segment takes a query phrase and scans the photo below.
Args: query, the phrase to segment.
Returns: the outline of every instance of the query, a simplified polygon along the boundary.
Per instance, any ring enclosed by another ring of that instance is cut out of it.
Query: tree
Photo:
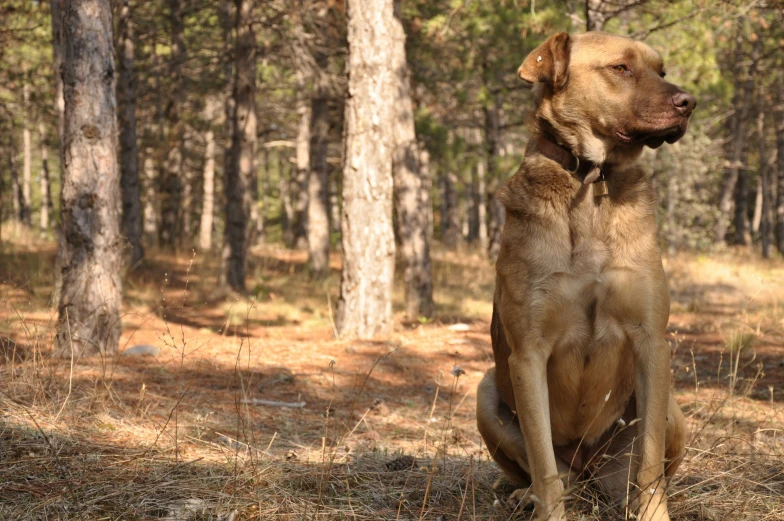
[[[395,33],[393,0],[352,0],[348,6],[349,77],[345,116],[345,164],[343,182],[342,235],[343,263],[336,324],[339,336],[346,338],[356,337],[365,338],[387,333],[391,330],[391,303],[395,248],[392,220],[392,157],[394,138],[391,132],[394,115],[391,100],[395,98],[394,88],[399,85],[393,66],[392,46]]]
[[[254,164],[256,152],[256,142],[257,122],[255,98],[256,84],[256,39],[253,25],[254,0],[236,0],[236,32],[234,86],[233,96],[234,100],[232,147],[230,164],[225,176],[226,210],[226,219],[224,257],[226,283],[233,289],[240,292],[245,292],[245,270],[250,228],[251,205],[255,204],[251,183],[254,178]]]
[[[776,142],[777,156],[776,193],[775,214],[776,212],[775,233],[776,246],[779,252],[784,256],[784,73],[780,69],[776,78],[775,89],[777,93],[775,100],[774,120],[775,124]]]
[[[130,265],[134,266],[142,260],[144,253],[142,242],[142,218],[138,166],[138,156],[136,126],[136,100],[134,70],[135,46],[130,4],[130,0],[122,0],[119,9],[119,48],[118,95],[120,107],[120,158],[122,201],[122,233],[130,247]]]
[[[391,27],[391,67],[394,77],[392,105],[396,110],[392,116],[393,152],[393,170],[396,214],[402,255],[405,268],[406,307],[409,318],[431,317],[434,311],[431,270],[430,247],[427,232],[427,213],[424,206],[429,202],[424,196],[424,189],[419,160],[419,153],[416,135],[408,64],[406,59],[405,34],[401,19],[400,0],[395,0],[395,13]]]
[[[319,69],[311,105],[310,140],[310,161],[307,204],[307,239],[311,274],[318,279],[329,273],[329,249],[330,239],[328,205],[328,174],[327,153],[329,126],[328,103],[328,92],[325,78],[328,59],[326,53],[317,51],[315,61]]]
[[[27,70],[24,70],[23,96],[22,111],[23,133],[23,168],[22,187],[21,210],[21,219],[24,226],[29,228],[31,224],[31,164],[32,160],[31,147],[31,134],[28,121],[30,109],[30,88]]]
[[[184,127],[181,112],[183,104],[183,74],[182,70],[185,59],[183,8],[181,0],[169,0],[169,20],[171,29],[170,88],[169,98],[165,110],[165,118],[168,125],[166,162],[161,183],[161,218],[159,228],[159,240],[162,247],[174,248],[181,229],[182,197],[182,174]]]
[[[50,223],[50,218],[53,214],[53,206],[51,194],[51,190],[50,175],[48,161],[48,150],[46,144],[46,130],[43,121],[39,121],[39,132],[41,165],[40,182],[41,194],[40,227],[42,234],[48,231]]]
[[[212,246],[212,238],[214,203],[215,153],[216,142],[212,124],[219,107],[217,99],[213,98],[208,98],[205,109],[205,119],[207,124],[207,128],[204,134],[205,149],[204,156],[203,185],[202,211],[200,216],[199,239],[199,248],[203,251],[209,251]]]
[[[109,354],[116,352],[121,329],[120,318],[121,299],[119,225],[120,191],[117,158],[117,132],[111,2],[107,0],[67,0],[63,6],[64,78],[64,143],[62,151],[64,175],[61,199],[62,238],[58,254],[61,260],[62,286],[58,307],[56,351],[62,355]]]

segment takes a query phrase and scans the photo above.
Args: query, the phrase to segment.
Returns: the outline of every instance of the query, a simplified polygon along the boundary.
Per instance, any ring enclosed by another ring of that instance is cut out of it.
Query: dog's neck
[[[612,173],[612,165],[608,164],[598,165],[586,159],[581,158],[570,149],[558,143],[557,140],[546,133],[541,133],[535,139],[536,147],[541,154],[557,163],[570,174],[579,179],[585,184],[594,183],[598,181],[603,181]]]

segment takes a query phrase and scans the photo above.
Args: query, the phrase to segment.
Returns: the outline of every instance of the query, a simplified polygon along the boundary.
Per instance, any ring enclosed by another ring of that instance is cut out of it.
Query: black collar
[[[565,170],[576,177],[582,180],[584,184],[594,183],[600,181],[604,182],[606,177],[611,171],[611,165],[599,165],[587,160],[581,159],[569,149],[559,144],[554,140],[543,134],[537,137],[535,141],[537,148],[541,154],[557,163]]]

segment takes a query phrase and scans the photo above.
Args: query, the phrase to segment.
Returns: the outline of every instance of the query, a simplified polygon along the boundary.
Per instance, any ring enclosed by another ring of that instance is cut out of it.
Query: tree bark
[[[156,209],[157,195],[155,187],[156,179],[154,152],[152,148],[145,149],[143,165],[144,171],[144,191],[143,230],[148,246],[152,245],[156,242],[156,238],[158,233],[158,215]]]
[[[319,69],[311,108],[310,141],[309,151],[310,155],[309,176],[307,204],[307,235],[309,258],[309,264],[311,275],[316,278],[321,278],[329,274],[329,241],[330,237],[328,207],[328,175],[327,152],[329,124],[328,115],[328,94],[323,76],[326,72],[328,63],[326,54],[318,52],[315,58]]]
[[[212,247],[212,235],[214,215],[214,196],[215,174],[215,154],[216,142],[212,126],[212,122],[215,113],[214,100],[208,100],[207,104],[205,117],[208,127],[204,134],[205,152],[203,175],[203,186],[202,209],[200,217],[199,236],[199,247],[201,251],[209,251]]]
[[[758,96],[757,133],[759,152],[759,169],[760,185],[762,197],[761,212],[760,237],[762,253],[763,258],[770,258],[770,249],[773,242],[773,231],[771,211],[773,205],[772,190],[772,184],[769,173],[770,173],[767,162],[767,152],[765,140],[765,127],[764,94],[762,86],[760,86]]]
[[[50,0],[53,48],[53,64],[55,91],[55,96],[54,100],[58,121],[58,137],[61,149],[63,145],[64,115],[63,82],[62,83],[63,73],[62,69],[63,61],[62,32],[62,7],[65,0]],[[61,176],[65,165],[61,165]]]
[[[443,179],[443,196],[442,235],[442,241],[447,248],[452,249],[456,248],[460,238],[460,228],[459,197],[456,186],[458,181],[456,174],[450,170],[446,170]]]
[[[762,191],[762,178],[760,175],[757,180],[754,209],[751,225],[751,230],[752,234],[759,234],[762,219],[763,194]]]
[[[485,137],[488,175],[496,190],[502,185],[498,166],[500,137],[500,120],[501,94],[499,93],[493,98],[493,104],[484,107],[485,123]],[[505,217],[505,209],[498,199],[493,195],[489,202],[490,219],[488,252],[491,259],[494,263],[500,251],[501,241]]]
[[[21,218],[22,222],[25,227],[29,228],[31,224],[31,132],[29,127],[30,95],[30,88],[27,70],[25,66],[24,74],[22,116],[23,130],[23,172],[22,183]]]
[[[50,175],[48,161],[48,151],[45,139],[45,126],[43,122],[39,122],[39,135],[40,143],[41,165],[40,183],[41,193],[40,228],[42,233],[48,232],[50,224],[50,219],[53,215],[53,204],[51,194]]]
[[[281,225],[281,229],[284,245],[291,246],[293,242],[293,232],[292,228],[293,218],[293,208],[291,204],[290,187],[291,186],[290,179],[290,166],[288,174],[286,166],[289,162],[284,155],[282,148],[277,151],[278,161],[279,190]]]
[[[393,126],[395,89],[399,84],[391,51],[395,32],[393,0],[352,0],[348,5],[349,79],[348,84],[349,96],[346,102],[345,168],[343,180],[342,237],[343,263],[336,324],[338,333],[342,338],[367,338],[388,333],[392,327],[391,303],[394,273],[395,246],[392,219],[393,189],[392,160],[395,140],[390,130]]]
[[[161,184],[161,219],[159,229],[159,242],[162,247],[173,249],[181,234],[182,204],[182,178],[184,124],[180,116],[183,99],[183,89],[182,66],[185,59],[185,50],[183,40],[184,24],[181,0],[169,0],[169,17],[171,32],[170,79],[170,91],[165,113],[168,128],[167,143],[167,156]]]
[[[602,9],[602,4],[604,4],[605,0],[585,0],[584,14],[586,22],[586,31],[602,31],[605,21],[605,15]]]
[[[742,65],[743,54],[740,48],[742,43],[742,35],[739,31],[735,54],[735,95],[733,99],[733,105],[735,112],[730,123],[729,164],[723,178],[719,203],[719,213],[720,217],[717,221],[713,240],[717,243],[725,241],[729,222],[728,217],[731,213],[733,194],[744,193],[745,179],[741,180],[741,189],[736,186],[739,182],[739,177],[745,176],[741,168],[743,164],[742,158],[745,147],[745,131],[751,104],[754,84],[754,78],[759,57],[761,38],[754,45],[751,64],[744,81],[741,81],[743,72]],[[745,239],[745,218],[740,212],[745,210],[745,203],[741,202],[744,207],[735,211],[735,219],[736,225],[741,221],[741,231],[736,230],[735,240],[741,244]]]
[[[247,254],[251,233],[250,226],[251,206],[255,205],[254,194],[251,183],[255,178],[254,166],[256,151],[256,143],[257,121],[255,99],[256,83],[256,40],[253,24],[255,0],[236,0],[236,41],[235,50],[234,103],[232,149],[232,161],[225,177],[226,209],[226,221],[224,258],[226,282],[234,291],[245,292],[245,274]]]
[[[120,270],[121,262],[119,228],[120,191],[117,158],[117,130],[111,4],[109,0],[68,0],[63,12],[65,126],[63,155],[64,175],[61,199],[62,237],[58,254],[61,258],[62,282],[58,308],[59,313],[56,338],[56,352],[62,356],[96,354],[108,355],[117,351],[121,328],[120,317],[121,291]]]
[[[784,256],[784,72],[779,71],[776,82],[776,93],[774,111],[773,111],[776,128],[777,170],[776,211],[775,235],[777,248],[780,253]]]
[[[142,219],[138,167],[138,155],[136,125],[136,100],[134,71],[135,47],[130,0],[122,0],[119,9],[119,21],[118,28],[120,33],[119,46],[118,95],[120,107],[120,158],[122,201],[122,233],[129,246],[129,266],[135,266],[142,260],[144,253],[142,242]]]
[[[21,185],[19,182],[19,174],[17,168],[15,143],[13,137],[13,130],[8,135],[8,165],[11,182],[11,191],[14,231],[18,233],[22,217],[22,198]]]
[[[306,93],[306,74],[302,71],[297,71],[297,83],[296,106],[297,117],[296,152],[296,167],[293,190],[294,224],[294,248],[303,249],[307,244],[308,189],[310,162],[311,127],[312,113],[311,102]]]
[[[413,104],[411,95],[410,74],[406,58],[406,37],[401,19],[400,0],[394,0],[395,11],[391,27],[391,45],[390,52],[392,61],[389,65],[393,74],[393,96],[390,101],[393,106],[392,140],[393,174],[396,214],[403,264],[407,315],[411,319],[433,316],[434,310],[429,239],[427,233],[427,217],[421,168],[419,161],[420,157],[416,137]]]

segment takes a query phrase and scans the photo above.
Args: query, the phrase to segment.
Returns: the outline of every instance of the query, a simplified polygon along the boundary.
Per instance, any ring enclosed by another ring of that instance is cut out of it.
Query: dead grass
[[[5,245],[0,257],[0,519],[244,520],[251,519],[444,519],[512,519],[514,514],[505,499],[514,488],[500,481],[474,426],[475,387],[492,360],[488,333],[493,281],[492,268],[476,253],[436,251],[434,269],[439,317],[430,323],[399,321],[394,335],[374,342],[335,341],[329,307],[337,298],[339,257],[332,258],[333,274],[325,281],[311,285],[304,271],[305,254],[269,247],[254,252],[252,296],[222,298],[214,293],[215,260],[191,253],[177,257],[153,251],[143,268],[125,277],[124,332],[120,348],[149,343],[161,349],[158,356],[54,361],[49,355],[54,314],[47,306],[54,249],[50,243],[27,240]],[[674,301],[669,335],[673,346],[673,380],[691,429],[689,452],[670,491],[673,520],[784,520],[784,458],[782,441],[784,388],[784,333],[781,266],[727,255],[720,257],[681,256],[666,262]],[[586,482],[573,488],[567,509],[571,520],[624,519],[625,513],[613,508]],[[252,405],[254,399],[290,404],[305,403],[303,407]],[[415,457],[416,468],[408,468],[400,455]],[[402,289],[396,288],[396,310],[402,307]]]

